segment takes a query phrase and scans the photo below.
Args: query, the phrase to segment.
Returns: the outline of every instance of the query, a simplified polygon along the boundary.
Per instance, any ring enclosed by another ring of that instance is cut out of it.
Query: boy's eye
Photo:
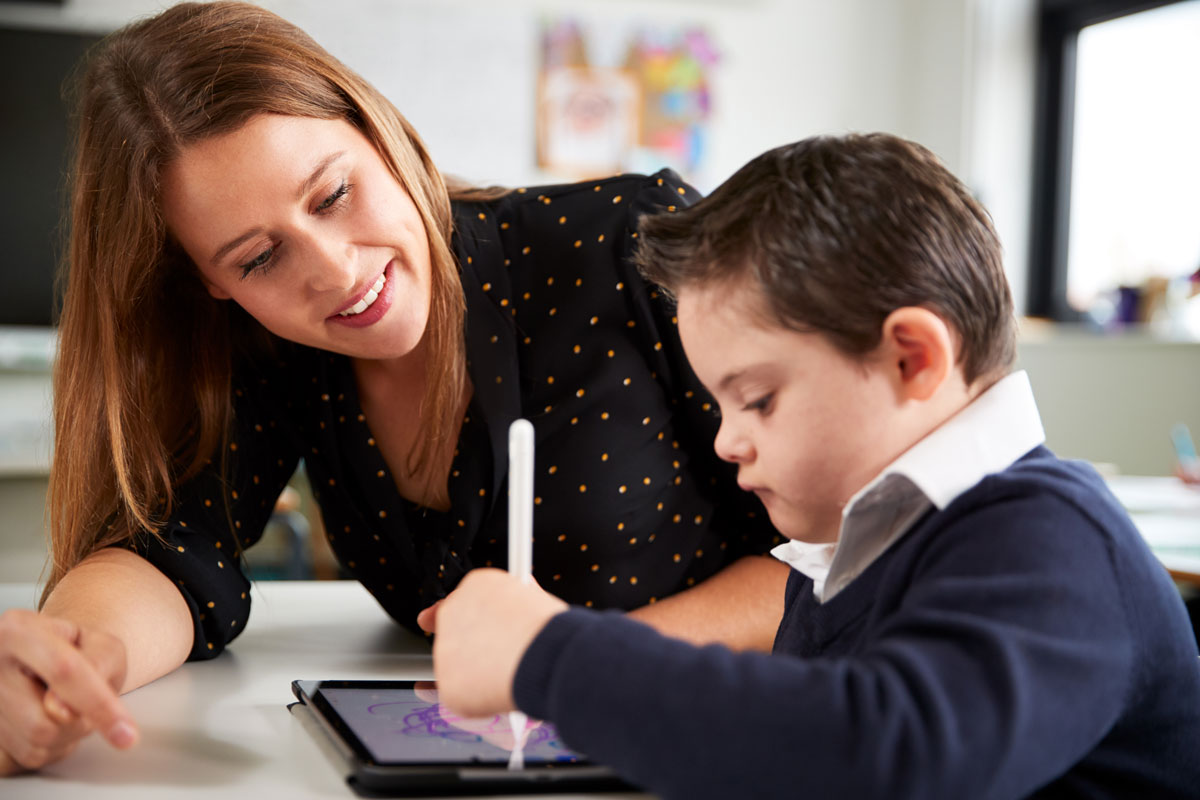
[[[743,406],[743,410],[764,413],[768,411],[774,396],[774,393],[769,393]]]

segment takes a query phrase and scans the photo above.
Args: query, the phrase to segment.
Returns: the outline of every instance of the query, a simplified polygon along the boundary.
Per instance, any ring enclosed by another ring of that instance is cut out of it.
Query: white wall
[[[1170,475],[1176,463],[1168,432],[1175,423],[1185,423],[1193,433],[1200,433],[1200,341],[1165,341],[1143,333],[1106,337],[1061,328],[1053,331],[1035,329],[1024,333],[1019,349],[1019,366],[1028,371],[1047,435],[1047,445],[1061,456],[1093,461],[1121,474]]]
[[[762,150],[817,133],[882,130],[912,138],[928,146],[973,188],[993,213],[1005,248],[1019,308],[1025,295],[1032,122],[1034,0],[508,0],[261,0],[262,4],[292,20],[379,87],[415,124],[444,170],[481,183],[523,184],[547,180],[536,168],[534,149],[534,84],[539,20],[547,16],[570,15],[613,39],[637,24],[700,24],[707,29],[722,57],[713,88],[715,104],[708,163],[693,181],[706,192]],[[60,8],[25,2],[0,4],[0,22],[108,30],[167,5],[159,0],[67,0]]]
[[[992,214],[1005,251],[1006,266],[1019,313],[1025,309],[1032,188],[1032,150],[1036,49],[1034,20],[1036,0],[970,0],[971,10],[969,21],[972,77],[966,93],[965,128],[966,149],[961,173]]]
[[[717,78],[711,178],[719,179],[763,149],[815,133],[851,130],[889,130],[918,138],[944,157],[954,170],[962,167],[970,8],[979,0],[714,0],[702,3],[679,0],[491,0],[262,0],[261,4],[294,21],[383,90],[416,125],[449,170],[516,183],[533,179],[532,110],[539,19],[554,15],[574,16],[602,32],[644,23],[696,23],[706,27],[723,57]],[[0,21],[106,30],[165,5],[157,0],[67,0],[61,8],[9,2],[0,8]]]

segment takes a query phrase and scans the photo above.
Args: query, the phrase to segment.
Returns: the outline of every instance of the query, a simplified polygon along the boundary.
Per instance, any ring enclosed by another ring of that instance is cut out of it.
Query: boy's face
[[[887,359],[873,354],[857,361],[843,354],[819,334],[795,332],[766,321],[766,315],[754,311],[762,301],[754,290],[716,286],[682,290],[678,296],[678,327],[690,364],[721,406],[721,425],[714,446],[719,457],[738,465],[738,485],[760,497],[776,528],[790,538],[813,542],[835,541],[843,508],[849,498],[907,448],[906,433],[895,423],[901,405]]]

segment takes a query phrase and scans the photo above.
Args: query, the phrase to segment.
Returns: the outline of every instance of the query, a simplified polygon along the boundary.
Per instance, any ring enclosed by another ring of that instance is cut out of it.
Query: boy
[[[477,715],[513,709],[556,722],[565,741],[649,789],[671,798],[775,796],[868,798],[1185,797],[1200,787],[1200,661],[1178,592],[1093,470],[1049,453],[1026,376],[1013,371],[1015,322],[996,237],[986,213],[926,149],[888,135],[811,139],[762,154],[692,209],[645,220],[638,265],[677,298],[679,331],[691,365],[721,406],[716,453],[739,466],[739,485],[759,496],[776,527],[791,540],[774,553],[793,567],[780,620],[772,656],[674,641],[620,615],[573,608],[496,570],[473,571],[438,608],[434,663],[444,702],[462,714]]]

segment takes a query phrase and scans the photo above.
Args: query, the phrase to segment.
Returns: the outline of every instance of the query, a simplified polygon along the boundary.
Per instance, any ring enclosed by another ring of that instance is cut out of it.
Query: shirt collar
[[[1026,453],[1044,442],[1045,436],[1028,376],[1023,370],[1007,376],[990,387],[972,402],[902,454],[850,500],[843,512],[843,520],[852,513],[860,501],[869,500],[874,491],[890,474],[905,477],[940,510],[988,475],[1004,470]]]
[[[941,510],[988,475],[1003,470],[1044,441],[1044,432],[1026,372],[1019,371],[1006,376],[883,469],[878,476],[856,493],[844,507],[837,545],[816,546],[795,541],[782,544],[771,553],[814,580],[814,591],[821,602],[828,600],[862,572],[932,506]]]

